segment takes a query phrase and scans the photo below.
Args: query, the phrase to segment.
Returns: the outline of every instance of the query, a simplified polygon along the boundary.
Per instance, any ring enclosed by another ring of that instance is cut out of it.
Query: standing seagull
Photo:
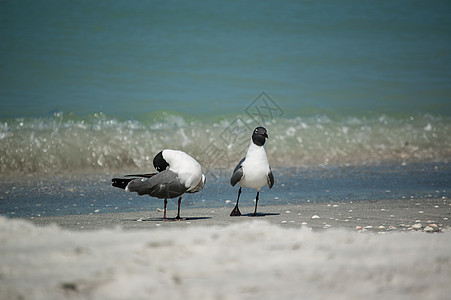
[[[268,161],[265,147],[264,147],[266,139],[268,138],[267,131],[264,127],[257,127],[253,132],[249,147],[245,158],[242,159],[235,168],[230,182],[233,187],[239,182],[240,186],[237,199],[236,204],[230,216],[240,216],[241,214],[238,205],[242,187],[253,188],[257,190],[256,200],[254,213],[251,216],[257,216],[257,206],[259,198],[259,193],[262,187],[267,184],[271,189],[274,184],[274,178],[270,167]]]
[[[124,189],[128,192],[135,192],[139,195],[149,195],[157,198],[164,199],[164,214],[163,218],[166,222],[166,213],[167,199],[172,198],[179,197],[178,202],[178,210],[176,219],[180,221],[180,206],[183,193],[194,193],[200,191],[205,186],[206,178],[202,173],[200,164],[193,158],[183,151],[166,149],[157,154],[153,160],[153,164],[158,173],[129,175],[125,176],[134,178],[112,178],[112,186]]]

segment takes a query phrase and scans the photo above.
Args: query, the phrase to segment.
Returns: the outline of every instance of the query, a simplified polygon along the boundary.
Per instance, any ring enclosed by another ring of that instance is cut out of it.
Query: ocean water
[[[451,156],[451,6],[449,1],[238,1],[42,1],[0,1],[0,167],[4,200],[11,175],[18,183],[24,175],[47,179],[54,175],[115,174],[139,170],[152,171],[152,157],[163,148],[182,149],[197,158],[212,181],[227,178],[230,171],[244,154],[253,128],[263,124],[269,131],[267,149],[271,165],[289,176],[298,173],[285,170],[327,168],[377,168],[381,166],[423,166],[427,169],[445,168],[445,184],[440,185],[440,194],[450,183],[448,162]],[[424,167],[414,167],[418,174]]]
[[[45,1],[2,1],[0,5],[0,121],[0,139],[1,173],[42,173],[99,171],[151,167],[151,159],[161,148],[181,148],[197,157],[208,167],[226,168],[244,153],[252,127],[263,124],[268,127],[270,138],[268,149],[273,165],[293,165],[364,164],[391,161],[432,161],[449,160],[451,144],[451,5],[448,1],[393,1],[362,2],[308,1],[197,1],[193,4],[182,1]],[[227,157],[217,162],[216,156]]]

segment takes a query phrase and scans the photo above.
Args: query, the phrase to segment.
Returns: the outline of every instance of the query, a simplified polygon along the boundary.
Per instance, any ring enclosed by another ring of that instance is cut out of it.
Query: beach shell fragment
[[[421,223],[417,223],[413,225],[410,227],[413,229],[422,229],[423,227]]]
[[[434,230],[435,229],[429,226],[428,226],[424,228],[424,231],[427,232],[433,232]]]
[[[423,229],[424,232],[440,232],[441,230],[439,226],[440,225],[438,225],[434,223],[432,224],[430,224]]]

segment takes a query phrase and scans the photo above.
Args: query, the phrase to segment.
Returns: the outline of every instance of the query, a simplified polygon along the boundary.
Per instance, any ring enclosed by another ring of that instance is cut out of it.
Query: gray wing
[[[135,192],[142,196],[146,194],[158,198],[174,198],[183,195],[188,189],[182,184],[180,182],[177,176],[177,174],[169,170],[165,170],[161,172],[156,174],[149,178],[138,178],[131,181],[127,186],[127,190],[130,192]]]
[[[271,168],[267,176],[267,182],[270,189],[273,187],[274,183],[274,179],[273,174],[271,170]]]
[[[234,186],[240,181],[243,176],[242,162],[243,163],[245,159],[244,157],[237,165],[235,168],[230,181],[231,185]]]

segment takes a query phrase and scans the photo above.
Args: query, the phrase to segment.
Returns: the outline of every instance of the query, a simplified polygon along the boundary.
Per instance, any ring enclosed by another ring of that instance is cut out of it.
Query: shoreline
[[[239,217],[229,217],[231,207],[199,208],[182,208],[181,213],[182,220],[162,221],[162,210],[92,214],[66,215],[46,217],[20,218],[39,226],[54,224],[64,230],[79,231],[121,228],[125,230],[152,230],[166,228],[182,228],[194,226],[223,226],[256,220],[263,221],[286,228],[298,228],[305,227],[315,230],[323,230],[331,228],[341,228],[353,230],[379,232],[421,230],[433,232],[450,230],[451,226],[451,201],[445,197],[440,198],[406,199],[373,200],[369,201],[329,202],[325,203],[321,202],[300,204],[282,205],[259,205],[257,218],[250,216],[254,206],[240,206],[243,215]],[[175,215],[176,211],[168,209],[168,217]]]

